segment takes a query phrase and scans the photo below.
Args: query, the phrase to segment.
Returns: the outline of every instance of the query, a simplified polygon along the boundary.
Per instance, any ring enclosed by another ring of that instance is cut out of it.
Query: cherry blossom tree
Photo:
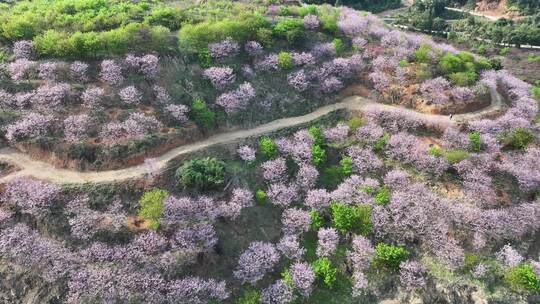
[[[17,59],[16,61],[9,63],[8,68],[11,78],[14,82],[19,82],[25,79],[28,79],[32,71],[36,64],[34,61],[31,61],[25,58],[20,58],[22,59]]]
[[[240,48],[239,44],[230,37],[229,37],[224,40],[218,43],[212,43],[208,45],[208,48],[212,57],[216,59],[220,59],[237,55],[239,52]]]
[[[280,157],[273,160],[266,161],[261,164],[262,174],[264,179],[270,182],[282,181],[286,179],[287,168],[285,159]]]
[[[400,263],[400,276],[399,276],[401,284],[408,290],[411,291],[423,288],[427,285],[426,279],[427,271],[426,267],[415,261],[405,261]]]
[[[29,59],[31,58],[34,52],[34,47],[32,41],[26,40],[19,40],[21,41],[16,41],[13,46],[13,51],[15,58],[20,59],[22,58]]]
[[[238,111],[247,107],[250,101],[254,98],[256,94],[255,90],[251,84],[247,82],[241,84],[237,89],[223,94],[218,97],[215,104],[222,106],[228,114],[232,114]]]
[[[217,235],[213,226],[209,224],[205,223],[198,223],[190,227],[181,228],[175,232],[172,240],[172,244],[173,248],[181,250],[186,250],[198,252],[206,252],[211,251],[218,241]]]
[[[86,138],[88,135],[89,128],[91,123],[90,118],[87,114],[81,114],[77,115],[73,115],[69,116],[65,119],[63,123],[64,127],[64,133],[66,140],[72,142],[76,142]]]
[[[317,210],[321,210],[330,206],[331,198],[330,194],[328,193],[326,189],[315,189],[313,190],[309,190],[306,195],[305,201],[305,205],[313,209]]]
[[[142,95],[136,87],[132,86],[128,86],[119,91],[118,94],[120,98],[124,103],[129,104],[136,104],[140,103],[142,99]]]
[[[171,98],[169,94],[165,88],[161,86],[157,85],[154,85],[152,88],[154,92],[156,100],[159,104],[169,104],[171,100]]]
[[[282,183],[271,184],[268,189],[267,194],[271,202],[276,205],[283,207],[287,207],[294,201],[298,200],[298,188],[295,184],[291,184],[287,185]]]
[[[35,105],[49,109],[53,107],[57,106],[64,102],[71,91],[71,89],[69,85],[62,83],[57,84],[49,84],[43,85],[36,89],[35,93],[32,97],[31,102]]]
[[[277,244],[276,246],[280,253],[286,257],[293,260],[301,260],[303,257],[306,251],[304,248],[300,247],[299,239],[298,235],[284,235]]]
[[[306,75],[304,70],[301,70],[291,73],[287,76],[287,80],[288,84],[296,90],[300,92],[306,91],[309,87],[310,83]]]
[[[450,88],[450,84],[447,80],[442,77],[438,77],[436,78],[430,79],[423,82],[420,89],[422,94],[430,103],[437,104],[445,104],[449,101],[449,97],[444,92]]]
[[[256,158],[256,153],[255,149],[251,148],[250,146],[244,145],[242,146],[240,146],[237,150],[237,152],[240,158],[244,161],[248,163],[254,161]]]
[[[103,60],[101,63],[101,68],[100,77],[101,81],[102,81],[110,85],[117,85],[123,82],[124,81],[124,77],[122,73],[122,68],[113,60]]]
[[[280,256],[276,248],[273,244],[256,241],[251,243],[247,249],[241,254],[236,268],[233,273],[235,277],[243,283],[247,283],[254,284],[263,278],[266,273],[273,269],[279,260]]]
[[[283,233],[286,235],[298,235],[308,231],[311,223],[311,220],[309,212],[296,208],[290,208],[283,211],[281,220]]]
[[[89,87],[82,93],[81,98],[83,102],[83,106],[86,108],[91,109],[97,109],[101,108],[101,104],[105,96],[105,92],[102,88],[96,87]]]
[[[84,82],[88,81],[88,71],[89,65],[86,63],[79,61],[74,61],[70,66],[69,72],[73,80],[80,82]]]
[[[218,90],[222,90],[229,85],[233,83],[236,79],[233,69],[229,67],[212,67],[203,71],[203,76],[208,79],[209,79],[213,86]]]
[[[310,164],[306,164],[304,163],[300,165],[296,178],[296,181],[300,188],[305,191],[314,187],[319,175],[317,168]]]
[[[520,255],[518,251],[508,244],[503,246],[501,250],[497,253],[497,258],[501,263],[507,267],[514,267],[520,264],[524,260],[523,256]]]
[[[304,24],[304,27],[309,30],[314,30],[318,28],[320,24],[320,22],[317,16],[312,14],[307,14],[309,15],[304,16],[303,20]]]
[[[261,296],[261,304],[287,304],[292,302],[295,299],[292,288],[283,280],[279,280],[273,284],[263,290]]]
[[[9,141],[14,142],[28,139],[37,138],[49,134],[53,125],[54,120],[52,116],[48,116],[36,113],[30,113],[23,118],[6,127],[6,132],[5,136]]]
[[[187,114],[189,112],[189,108],[185,105],[169,104],[164,108],[169,114],[172,117],[178,122],[182,123],[183,124],[189,121]]]
[[[347,251],[347,256],[348,262],[355,273],[364,271],[366,269],[370,266],[372,261],[375,256],[375,249],[369,240],[363,236],[355,235],[352,240],[352,249]]]
[[[249,41],[245,44],[244,48],[248,55],[253,56],[258,56],[262,55],[264,51],[263,46],[259,43],[255,41]]]
[[[313,290],[312,286],[315,280],[315,274],[313,270],[309,264],[304,262],[296,262],[290,266],[290,272],[292,281],[295,286],[304,297],[308,298]]]
[[[2,197],[5,202],[15,205],[21,208],[23,212],[31,214],[38,217],[43,216],[54,203],[60,196],[60,188],[53,184],[49,184],[41,181],[35,180],[25,177],[18,177],[7,183],[3,196]]]
[[[337,230],[333,228],[322,228],[317,232],[318,240],[316,252],[319,257],[329,257],[337,250],[337,246],[339,242],[339,236]]]
[[[38,66],[38,77],[44,80],[51,81],[55,81],[57,77],[58,69],[58,64],[53,62],[44,62]]]

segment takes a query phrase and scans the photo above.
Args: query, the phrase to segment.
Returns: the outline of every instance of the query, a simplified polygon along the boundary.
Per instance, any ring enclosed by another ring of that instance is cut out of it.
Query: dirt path
[[[119,182],[143,176],[150,173],[163,170],[169,161],[179,156],[206,148],[214,145],[230,143],[245,138],[264,135],[278,130],[300,125],[314,120],[337,110],[344,109],[355,111],[367,111],[376,109],[386,111],[397,110],[395,106],[381,104],[359,96],[353,96],[335,104],[324,106],[306,115],[280,119],[246,130],[241,130],[215,135],[198,142],[177,147],[158,157],[154,158],[155,162],[151,166],[143,164],[122,169],[106,171],[80,172],[74,170],[57,168],[50,164],[39,160],[35,160],[13,148],[6,148],[0,149],[0,161],[10,163],[22,169],[0,178],[0,183],[6,182],[18,176],[31,176],[38,179],[47,180],[60,184],[77,184],[90,182],[95,183]],[[444,128],[466,120],[473,120],[498,110],[502,104],[502,100],[497,93],[496,97],[492,99],[492,105],[478,112],[456,115],[451,119],[448,115],[427,114],[417,112],[411,109],[401,109],[423,120],[428,124]]]

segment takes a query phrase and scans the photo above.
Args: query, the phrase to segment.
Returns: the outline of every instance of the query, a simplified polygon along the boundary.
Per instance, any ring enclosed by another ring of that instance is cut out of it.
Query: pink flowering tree
[[[155,100],[160,104],[168,104],[171,102],[171,98],[169,94],[165,88],[161,86],[157,85],[154,85],[152,88],[154,92],[155,96]]]
[[[312,291],[312,287],[315,280],[315,274],[313,270],[309,264],[304,262],[296,262],[290,266],[289,270],[291,275],[292,281],[294,285],[301,294],[304,297],[308,298]]]
[[[281,218],[283,234],[288,235],[296,235],[301,234],[308,231],[311,223],[311,220],[309,212],[296,208],[290,208],[284,210],[282,214],[282,220]]]
[[[119,91],[118,94],[120,98],[124,103],[129,104],[136,104],[140,103],[142,99],[142,95],[136,87],[132,86],[128,86]]]
[[[273,284],[262,290],[261,299],[261,304],[288,304],[292,302],[295,297],[292,288],[283,280],[279,280]]]
[[[11,78],[14,82],[19,82],[21,81],[29,78],[31,73],[34,68],[36,64],[34,61],[31,61],[25,58],[20,58],[22,59],[17,59],[16,61],[9,63],[8,68]]]
[[[276,246],[280,253],[289,259],[294,260],[301,260],[305,254],[306,250],[300,246],[299,239],[298,235],[284,235],[277,244]]]
[[[101,68],[100,77],[101,81],[102,81],[110,85],[117,85],[123,82],[124,81],[124,77],[122,73],[122,68],[113,60],[103,60],[101,63]]]
[[[449,99],[445,92],[450,88],[450,84],[447,80],[442,77],[437,77],[423,82],[420,89],[424,98],[426,98],[428,102],[435,104],[446,104]]]
[[[254,161],[256,158],[256,150],[246,145],[242,145],[244,146],[240,146],[237,150],[237,152],[240,158],[244,161],[248,163]]]
[[[83,106],[86,108],[91,109],[99,109],[105,96],[105,92],[102,88],[96,87],[89,87],[82,93],[81,98],[83,102]]]
[[[53,125],[54,121],[53,117],[40,114],[36,113],[29,113],[25,117],[6,127],[6,132],[5,136],[9,141],[13,142],[36,138],[49,134]]]
[[[279,260],[280,256],[279,253],[273,244],[257,241],[251,243],[247,249],[241,254],[236,268],[233,273],[235,277],[243,283],[247,283],[254,284],[263,278],[266,273],[272,270]]]
[[[174,120],[183,124],[189,121],[187,114],[189,112],[189,108],[185,105],[169,104],[164,108],[168,113]]]
[[[79,61],[74,61],[70,66],[69,70],[71,78],[76,81],[80,82],[84,82],[88,81],[89,77],[88,76],[88,71],[89,65],[86,63]]]
[[[304,70],[300,70],[295,72],[291,73],[287,76],[287,80],[288,84],[296,90],[300,92],[306,91],[309,87],[310,83],[307,76],[306,75]]]
[[[226,87],[231,84],[235,81],[236,77],[232,68],[228,67],[212,67],[203,71],[203,76],[208,79],[209,79],[213,86],[218,90],[222,90]]]
[[[400,267],[399,278],[401,283],[407,290],[411,291],[423,288],[427,285],[427,281],[426,277],[427,275],[427,271],[426,267],[415,261],[405,261],[400,263]]]
[[[245,43],[244,49],[248,55],[253,56],[259,56],[263,54],[264,52],[263,46],[258,42],[254,41],[249,41]]]
[[[218,43],[212,43],[208,45],[208,48],[212,57],[216,59],[222,59],[228,57],[236,56],[239,52],[240,48],[239,44],[230,37],[229,37],[224,40]]]
[[[77,142],[86,138],[87,138],[89,129],[91,122],[90,117],[86,114],[81,114],[77,115],[73,115],[69,116],[65,119],[63,123],[64,127],[64,134],[67,141],[73,142]]]
[[[299,198],[298,193],[298,188],[295,184],[291,184],[287,185],[282,183],[276,183],[271,185],[268,189],[267,194],[271,202],[276,205],[283,207],[287,207],[288,206]]]
[[[31,101],[34,105],[48,109],[59,105],[63,103],[67,98],[71,91],[71,88],[68,84],[60,83],[58,84],[49,84],[43,85],[36,89],[35,93],[32,97]]]
[[[19,40],[21,41],[16,41],[13,46],[13,53],[16,59],[24,58],[28,59],[31,58],[34,52],[34,47],[32,41],[26,40]]]
[[[241,84],[237,89],[223,94],[218,97],[215,104],[222,106],[228,114],[233,114],[241,110],[246,108],[251,100],[256,96],[255,90],[251,84],[247,82]]]
[[[55,81],[58,75],[57,76],[58,70],[58,64],[53,62],[47,62],[40,64],[38,67],[38,77],[44,80],[51,81]]]
[[[309,30],[313,30],[317,29],[320,25],[320,22],[317,16],[312,14],[307,14],[309,15],[304,16],[303,20],[304,24],[304,27]]]
[[[316,189],[312,190],[309,190],[306,195],[305,201],[305,205],[311,208],[319,211],[330,206],[331,198],[330,194],[328,193],[326,189]]]
[[[339,236],[337,230],[333,228],[322,228],[317,232],[318,240],[316,252],[319,257],[328,257],[332,255],[336,251],[339,241]]]
[[[287,168],[285,159],[280,157],[276,159],[267,161],[261,164],[262,174],[264,179],[270,182],[282,181],[286,179]]]
[[[28,213],[37,217],[43,217],[53,205],[56,200],[60,198],[60,188],[53,184],[49,184],[41,181],[35,180],[25,177],[19,177],[12,180],[7,184],[4,192],[2,198],[6,203],[18,206],[24,213]]]

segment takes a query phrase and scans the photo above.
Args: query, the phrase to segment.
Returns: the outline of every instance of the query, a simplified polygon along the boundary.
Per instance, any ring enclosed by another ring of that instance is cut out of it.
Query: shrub
[[[169,194],[166,190],[154,189],[144,193],[139,202],[140,208],[138,214],[141,217],[151,222],[149,228],[155,230],[159,228],[160,224],[160,220],[163,213],[163,205]]]
[[[298,44],[304,39],[304,35],[305,31],[303,21],[302,19],[286,19],[277,23],[273,28],[273,33],[275,36],[287,39],[288,42],[292,44]]]
[[[350,157],[344,157],[340,162],[341,168],[341,172],[343,176],[350,176],[353,172],[353,159]]]
[[[532,89],[532,94],[535,99],[540,100],[540,86],[534,86]]]
[[[339,56],[343,54],[345,50],[345,46],[342,40],[338,38],[335,38],[332,42],[336,51],[336,54]]]
[[[204,48],[198,52],[198,57],[199,62],[202,68],[208,68],[212,66],[213,64],[213,59],[208,48]]]
[[[464,86],[462,87],[468,86],[474,84],[474,83],[478,77],[477,73],[473,71],[469,71],[465,72],[461,72],[453,73],[449,75],[449,78],[452,82],[453,83],[458,86]]]
[[[540,292],[540,279],[535,273],[533,267],[529,264],[521,264],[512,268],[506,273],[504,278],[506,282],[513,290],[518,291],[523,291]]]
[[[273,35],[271,30],[267,28],[259,28],[256,32],[255,36],[256,40],[266,47],[272,47],[274,44],[274,40]]]
[[[469,153],[467,151],[461,150],[454,150],[450,151],[445,151],[443,154],[446,159],[447,159],[448,163],[452,164],[456,164],[469,157]]]
[[[364,124],[363,120],[359,117],[352,117],[352,118],[348,120],[347,125],[349,126],[351,133],[353,133],[359,128],[364,125]]]
[[[499,55],[502,56],[507,56],[509,54],[510,50],[510,48],[506,47],[504,48],[503,48],[499,51]]]
[[[184,19],[184,14],[179,8],[163,6],[164,7],[158,7],[153,9],[150,15],[145,17],[144,21],[151,25],[160,25],[166,27],[171,30],[178,30],[181,26],[181,24]]]
[[[479,132],[470,132],[468,138],[469,136],[469,138],[471,149],[474,152],[480,152],[481,150],[481,136]]]
[[[316,127],[310,127],[308,131],[314,140],[314,143],[317,145],[323,145],[324,143],[324,137],[320,128]]]
[[[261,152],[265,159],[273,159],[277,157],[278,155],[278,148],[277,146],[271,138],[267,137],[264,137],[260,139],[259,144],[259,151]]]
[[[343,233],[352,232],[366,236],[370,234],[372,230],[371,214],[372,210],[371,206],[366,205],[352,206],[348,206],[344,204],[334,202],[331,206],[332,220],[335,228],[336,228]]]
[[[209,109],[204,101],[200,100],[195,100],[192,105],[192,110],[191,108],[190,114],[191,118],[196,124],[205,129],[209,129],[214,127],[215,123],[215,113]]]
[[[387,133],[385,133],[383,137],[382,137],[376,141],[373,147],[373,151],[378,153],[382,153],[384,150],[386,146],[389,139],[390,139],[390,135]]]
[[[403,261],[407,260],[410,254],[404,247],[396,246],[389,245],[384,243],[380,243],[376,245],[376,250],[374,262],[376,266],[381,266],[386,268],[392,271],[398,271],[400,265]]]
[[[280,52],[278,55],[278,63],[279,67],[285,70],[292,69],[294,66],[293,59],[290,53],[288,52]]]
[[[326,157],[326,152],[321,146],[317,145],[313,145],[312,148],[312,162],[316,167],[320,168],[326,163],[327,155]]]
[[[385,206],[389,204],[390,203],[391,193],[390,188],[386,187],[382,187],[377,193],[375,197],[375,200],[376,204],[383,206]]]
[[[428,154],[437,157],[441,157],[445,154],[444,153],[439,147],[435,146],[428,148]]]
[[[419,49],[415,52],[414,57],[415,57],[415,61],[421,63],[428,63],[430,62],[432,57],[431,56],[432,48],[431,46],[427,44],[422,44]]]
[[[245,292],[243,296],[236,301],[235,304],[259,304],[260,302],[261,295],[259,291],[255,290],[249,290]]]
[[[504,143],[512,148],[517,149],[524,150],[531,142],[535,140],[535,135],[530,131],[524,128],[515,128],[508,134],[503,138]]]
[[[256,198],[257,202],[261,203],[265,203],[267,200],[267,193],[260,189],[256,191]]]
[[[324,226],[325,221],[324,220],[324,219],[319,212],[315,210],[311,210],[310,212],[311,224],[311,229],[315,230],[315,231]]]
[[[316,5],[308,5],[307,6],[303,6],[298,9],[298,13],[301,17],[305,17],[307,15],[318,15],[319,13]]]
[[[207,158],[203,159],[196,159],[187,161],[177,170],[176,175],[177,179],[186,187],[195,187],[201,189],[207,189],[222,185],[225,181],[225,163],[214,158]]]
[[[326,32],[332,34],[336,34],[339,32],[338,21],[338,14],[334,12],[335,13],[326,13],[320,16],[321,23],[322,25],[322,29]]]
[[[266,18],[256,13],[251,15],[245,15],[241,16],[236,19],[226,19],[219,21],[208,21],[195,24],[187,24],[182,27],[178,34],[178,41],[180,49],[190,53],[197,53],[208,46],[208,44],[222,41],[228,37],[230,37],[237,42],[242,43],[255,37],[259,30],[263,28],[268,28],[270,24]]]
[[[322,257],[313,262],[312,267],[314,272],[317,279],[322,281],[327,287],[332,288],[336,280],[337,268],[333,267],[331,262],[327,257]]]

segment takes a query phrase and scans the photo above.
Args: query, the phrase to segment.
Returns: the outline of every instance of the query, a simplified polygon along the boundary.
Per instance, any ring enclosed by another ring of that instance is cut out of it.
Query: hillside
[[[377,303],[537,303],[540,295],[540,88],[534,78],[535,62],[521,67],[525,81],[503,68],[502,62],[488,51],[479,54],[426,35],[397,30],[369,12],[352,8],[376,5],[369,1],[343,5],[264,2],[178,1],[38,0],[0,3],[0,242],[0,303],[302,304]],[[410,13],[431,14],[417,2]],[[467,20],[469,28],[482,29],[482,24]],[[377,5],[393,7],[392,0]]]

